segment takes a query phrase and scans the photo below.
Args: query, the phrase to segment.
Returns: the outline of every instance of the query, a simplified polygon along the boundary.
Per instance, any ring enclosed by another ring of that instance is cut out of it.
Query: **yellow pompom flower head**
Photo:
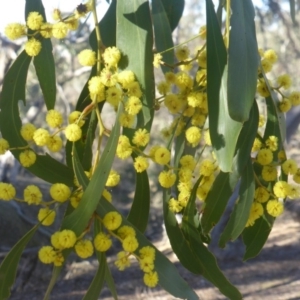
[[[62,230],[59,234],[59,242],[63,249],[70,248],[71,248],[75,245],[77,238],[76,239],[76,235],[72,230],[64,229],[66,230]]]
[[[48,149],[52,152],[56,152],[60,151],[63,145],[63,141],[62,140],[59,136],[55,135],[56,136],[50,136],[50,138],[46,146],[47,146]]]
[[[273,160],[273,154],[271,150],[269,149],[262,149],[258,151],[257,158],[257,162],[262,165],[266,165],[270,164]]]
[[[7,140],[3,138],[0,138],[0,155],[4,154],[9,148],[9,144]]]
[[[292,81],[290,75],[286,74],[278,76],[277,81],[277,82],[279,88],[281,87],[285,89],[289,89],[291,87]]]
[[[36,130],[33,135],[33,139],[37,146],[43,146],[47,145],[48,142],[50,138],[50,134],[49,133],[46,129],[40,128]]]
[[[53,110],[49,110],[46,115],[46,121],[48,125],[52,128],[57,128],[61,126],[63,122],[63,117],[61,113],[59,111],[52,109]]]
[[[5,34],[10,40],[14,40],[19,38],[25,35],[26,35],[26,26],[22,24],[18,23],[9,23],[5,28]]]
[[[114,187],[114,186],[118,185],[118,184],[120,181],[120,176],[115,170],[111,170],[106,183],[106,186],[110,187]]]
[[[56,253],[52,246],[44,246],[39,250],[38,255],[38,256],[41,262],[45,264],[50,264],[54,262],[56,255]]]
[[[147,159],[148,158],[146,158],[142,156],[139,156],[135,158],[134,167],[137,172],[140,173],[144,171],[149,167],[149,163]]]
[[[37,186],[33,185],[28,185],[24,190],[24,192],[23,193],[25,202],[26,202],[30,205],[32,204],[37,205],[41,203],[42,199],[42,194],[40,190]]]
[[[53,25],[49,23],[43,23],[41,26],[39,31],[42,37],[45,38],[51,38],[52,36],[52,31]]]
[[[273,199],[274,200],[269,200],[266,207],[267,211],[271,216],[276,217],[277,217],[283,213],[284,207],[282,203],[277,200]]]
[[[154,54],[153,66],[156,68],[159,68],[160,64],[162,64],[162,58],[163,58],[161,54],[159,53],[155,53],[157,54]]]
[[[53,224],[54,221],[56,216],[56,212],[55,211],[50,209],[48,207],[46,208],[41,208],[38,213],[38,219],[41,223],[41,224],[45,226],[49,226]]]
[[[69,198],[71,194],[71,190],[69,187],[62,183],[56,183],[52,185],[50,189],[50,194],[53,199],[58,202],[64,202],[69,199]]]
[[[94,250],[92,242],[89,240],[79,240],[75,245],[75,251],[78,256],[84,259],[89,257],[93,255]]]
[[[171,158],[171,154],[169,150],[168,149],[163,147],[158,147],[160,148],[156,149],[154,156],[154,161],[159,164],[161,165],[165,165],[168,164]]]
[[[29,141],[33,140],[33,137],[34,133],[37,129],[33,124],[29,123],[22,125],[20,132],[22,137],[25,139],[23,140]]]
[[[112,241],[109,235],[104,234],[104,233],[101,232],[97,234],[94,239],[94,245],[96,250],[100,252],[104,252],[108,250],[112,245]]]
[[[19,160],[21,165],[26,168],[31,166],[35,163],[36,159],[36,155],[34,151],[27,149],[29,150],[22,151],[19,156]]]
[[[30,12],[27,18],[27,24],[28,28],[32,30],[36,30],[40,29],[41,26],[44,20],[43,21],[43,17],[40,13],[36,12]]]
[[[91,66],[95,65],[96,61],[96,53],[93,51],[89,49],[84,49],[86,50],[82,50],[78,55],[78,59],[79,63],[83,66]]]
[[[185,133],[186,139],[192,146],[192,147],[196,147],[199,143],[201,138],[201,132],[200,128],[196,127],[197,126],[193,126],[189,128],[188,128]]]
[[[112,67],[117,67],[117,65],[121,57],[121,53],[119,49],[115,47],[109,47],[107,48],[106,48],[103,54],[103,58],[105,63],[109,66]]]
[[[76,142],[77,141],[81,138],[82,134],[82,131],[79,125],[74,123],[68,125],[65,130],[65,135],[68,140],[72,142]]]
[[[0,182],[0,199],[7,201],[12,200],[16,195],[16,191],[13,185],[12,184]]]
[[[52,33],[53,37],[57,38],[58,39],[62,39],[66,37],[68,33],[68,25],[66,23],[62,22],[57,22],[59,23],[54,24],[52,28]]]
[[[103,219],[103,223],[105,227],[109,230],[115,230],[119,228],[122,222],[122,218],[120,214],[118,212],[114,212],[114,211],[106,214]]]
[[[150,135],[146,129],[138,129],[135,133],[133,139],[132,138],[132,143],[138,146],[144,147],[145,146],[149,143],[150,139]]]
[[[40,53],[42,46],[41,42],[38,40],[34,38],[30,38],[25,44],[25,49],[26,53],[30,56],[36,56]]]
[[[170,170],[168,171],[162,171],[159,175],[158,179],[161,186],[165,188],[169,188],[173,186],[175,183],[176,179],[176,175]]]
[[[158,283],[159,279],[158,275],[156,271],[153,272],[145,273],[143,278],[145,285],[147,285],[149,287],[155,287]]]
[[[120,251],[117,255],[117,261],[116,259],[115,264],[120,271],[122,271],[124,270],[131,265],[129,258],[130,253],[129,255],[128,253],[124,251]]]

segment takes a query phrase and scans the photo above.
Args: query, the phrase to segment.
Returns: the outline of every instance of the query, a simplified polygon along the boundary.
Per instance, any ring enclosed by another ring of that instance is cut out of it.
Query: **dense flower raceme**
[[[162,129],[162,137],[168,141],[180,135],[185,138],[185,143],[196,151],[195,156],[183,154],[179,160],[178,165],[174,165],[172,147],[152,142],[151,133],[147,128],[134,128],[138,117],[143,108],[143,89],[132,70],[119,70],[118,65],[122,57],[121,51],[115,47],[108,47],[100,54],[86,48],[78,54],[79,64],[92,67],[101,61],[101,69],[97,70],[97,74],[89,79],[87,86],[91,102],[84,111],[74,111],[66,118],[58,110],[52,109],[47,112],[45,126],[38,128],[32,123],[23,124],[20,129],[20,134],[28,146],[11,148],[7,140],[0,137],[0,155],[10,150],[20,150],[19,159],[22,166],[28,168],[34,165],[39,151],[60,152],[64,146],[65,141],[84,143],[83,132],[87,115],[94,109],[97,111],[98,103],[103,101],[115,109],[121,105],[123,110],[118,120],[123,128],[131,128],[135,132],[129,137],[124,132],[120,135],[115,156],[122,161],[132,156],[133,166],[137,173],[145,172],[152,163],[159,168],[158,183],[165,189],[175,189],[169,201],[169,209],[174,213],[179,214],[183,213],[197,178],[202,177],[196,194],[199,201],[205,201],[219,171],[218,163],[210,149],[211,143],[209,134],[206,63],[207,55],[205,46],[199,47],[194,55],[186,44],[175,48],[175,54],[179,71],[174,73],[172,69],[164,74],[164,80],[157,83],[157,91],[160,95],[155,101],[154,107],[158,110],[163,107],[173,118],[173,122]],[[155,259],[156,251],[154,247],[140,245],[138,235],[134,228],[124,224],[124,218],[116,211],[110,211],[102,217],[94,214],[91,221],[101,222],[102,228],[92,239],[88,234],[90,227],[79,236],[69,229],[57,230],[51,237],[51,245],[43,246],[38,253],[39,258],[43,263],[61,267],[64,262],[63,249],[73,249],[78,256],[84,259],[91,257],[95,251],[106,252],[112,247],[114,239],[118,239],[123,249],[118,252],[115,265],[121,271],[130,266],[134,256],[144,273],[143,280],[148,287],[155,287],[160,280],[155,267]],[[299,197],[300,169],[295,161],[286,157],[279,138],[273,135],[263,138],[266,115],[260,115],[259,130],[253,144],[251,156],[256,167],[256,190],[246,227],[253,226],[258,219],[266,215],[276,218],[283,212],[285,200]],[[53,13],[54,24],[45,22],[44,17],[37,12],[29,12],[25,25],[17,23],[9,24],[5,30],[6,36],[12,40],[28,35],[29,39],[25,44],[25,51],[30,56],[38,56],[42,46],[42,40],[46,38],[64,39],[70,30],[76,30],[79,18],[85,16],[92,8],[89,2],[77,7],[72,16],[63,19],[58,8]],[[56,221],[56,211],[58,206],[69,201],[71,206],[76,210],[84,194],[83,188],[75,176],[74,186],[70,187],[60,182],[52,184],[49,190],[50,201],[36,185],[28,185],[23,192],[23,200],[18,197],[14,185],[0,182],[0,199],[7,201],[14,200],[40,206],[37,219],[43,226],[50,226]],[[274,50],[270,49],[266,51],[258,50],[261,57],[261,65],[258,70],[257,95],[265,98],[270,96],[270,88],[280,95],[279,110],[284,113],[300,103],[300,91],[288,91],[293,83],[289,75],[283,74],[266,83],[263,74],[270,73],[278,58]],[[117,170],[111,169],[102,194],[103,201],[113,202],[112,196],[109,190],[123,181]],[[164,64],[162,54],[156,53],[153,62],[155,67]],[[205,40],[206,36],[206,29],[204,25],[200,30],[199,36]],[[85,171],[86,176],[91,179],[95,167]],[[191,71],[195,63],[198,70],[194,76]],[[288,179],[292,179],[294,184],[288,183]],[[203,157],[198,158],[200,151]]]

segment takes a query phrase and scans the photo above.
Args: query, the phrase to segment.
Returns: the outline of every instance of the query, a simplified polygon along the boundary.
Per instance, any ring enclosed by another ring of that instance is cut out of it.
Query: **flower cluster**
[[[60,39],[64,39],[67,35],[70,30],[76,30],[78,27],[78,22],[80,18],[85,16],[89,12],[92,10],[92,5],[91,0],[85,4],[82,4],[77,7],[74,12],[70,17],[63,18],[59,9],[55,9],[53,12],[53,18],[55,22],[54,24],[46,22],[45,17],[41,13],[34,11],[30,12],[27,17],[26,24],[16,23],[11,23],[6,26],[5,30],[5,34],[9,39],[14,40],[26,36],[28,37],[28,41],[26,42],[24,47],[26,52],[29,56],[37,56],[40,52],[42,48],[42,40],[52,38]]]
[[[25,149],[19,155],[19,161],[23,167],[28,167],[32,166],[35,162],[37,158],[36,153],[32,148],[45,147],[51,152],[58,152],[62,149],[63,145],[63,141],[59,134],[62,131],[64,131],[66,139],[70,141],[76,141],[80,139],[82,135],[81,127],[84,123],[83,117],[81,112],[77,111],[72,112],[69,117],[69,124],[65,127],[62,126],[64,120],[62,114],[56,110],[52,109],[47,112],[46,117],[46,122],[50,129],[42,128],[37,128],[34,124],[30,123],[26,123],[21,126],[20,133],[21,137],[28,143],[27,146],[23,146],[15,149]]]
[[[40,249],[38,254],[40,261],[46,264],[53,264],[56,266],[61,266],[65,260],[62,251],[65,249],[72,248],[79,257],[84,259],[93,255],[94,251],[105,252],[111,248],[112,244],[112,237],[114,237],[121,242],[123,250],[117,253],[117,258],[115,262],[116,266],[121,272],[131,265],[130,256],[134,256],[138,261],[141,269],[144,273],[144,283],[150,287],[155,287],[158,283],[159,280],[157,272],[155,270],[155,248],[148,246],[140,247],[138,240],[136,237],[136,232],[133,227],[126,225],[122,225],[122,218],[120,214],[114,211],[107,213],[101,220],[107,232],[101,231],[95,235],[93,242],[90,240],[84,237],[88,230],[83,233],[80,237],[76,237],[76,235],[72,230],[64,229],[65,230],[55,232],[51,237],[51,245],[44,246]]]

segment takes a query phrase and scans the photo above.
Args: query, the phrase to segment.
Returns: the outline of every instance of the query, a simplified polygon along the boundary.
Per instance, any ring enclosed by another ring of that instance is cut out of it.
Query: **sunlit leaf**
[[[174,49],[172,49],[174,45],[172,38],[172,34],[168,18],[161,0],[152,0],[152,16],[154,29],[155,39],[155,44],[157,52],[162,52],[166,50],[171,49],[169,51],[162,53],[162,60],[166,63],[170,65],[174,65]],[[160,65],[164,73],[172,70],[166,66]]]
[[[151,15],[148,1],[144,0],[128,0],[126,1],[117,1],[117,46],[123,54],[118,67],[122,70],[127,69],[133,71],[143,91],[142,101],[143,105],[142,111],[138,115],[138,122],[137,126],[140,128],[145,127],[149,130],[151,126],[154,114],[154,94],[155,90],[154,85],[153,62],[153,55],[152,51],[153,43],[153,33]]]
[[[228,103],[227,96],[227,54],[220,29],[214,9],[213,4],[211,0],[206,0],[207,33],[207,91],[209,114],[209,130],[213,148],[217,157],[219,167],[224,172],[230,172],[232,169],[232,162],[238,137],[242,127],[242,124],[233,120],[229,115],[227,103]]]
[[[140,173],[136,173],[136,187],[134,199],[129,213],[127,217],[128,221],[132,223],[135,227],[139,229],[140,232],[144,232],[148,224],[149,213],[150,209],[150,194],[149,179],[146,171]]]
[[[237,202],[234,207],[233,211],[227,224],[222,234],[221,233],[219,244],[221,248],[224,248],[226,243],[229,241],[232,241],[238,238],[238,237],[243,231],[249,217],[250,212],[254,197],[255,187],[254,176],[252,164],[250,157],[248,163],[241,177],[241,181],[239,189],[239,198]]]
[[[230,32],[229,37],[228,60],[228,80],[227,87],[228,99],[227,97],[229,114],[232,119],[242,123],[249,119],[250,110],[254,101],[256,90],[258,66],[259,59],[254,20],[255,14],[253,5],[251,0],[246,0],[242,1],[238,0],[231,0]]]

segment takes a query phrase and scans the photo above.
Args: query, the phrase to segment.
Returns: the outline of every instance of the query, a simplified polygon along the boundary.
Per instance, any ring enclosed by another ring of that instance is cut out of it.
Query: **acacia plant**
[[[48,245],[42,245],[38,253],[40,261],[53,266],[53,275],[44,299],[48,299],[57,278],[71,252],[85,260],[95,254],[99,262],[99,269],[83,299],[97,299],[105,281],[116,300],[117,292],[106,259],[106,251],[116,242],[123,248],[117,255],[115,264],[120,271],[130,267],[131,257],[135,257],[139,264],[144,284],[150,287],[160,286],[175,297],[186,299],[198,299],[197,295],[181,277],[172,263],[143,235],[148,222],[151,196],[147,171],[149,163],[157,165],[160,170],[156,184],[162,187],[162,206],[166,231],[174,252],[183,266],[191,272],[207,279],[230,299],[242,299],[240,291],[230,283],[219,268],[214,255],[206,248],[210,241],[210,232],[219,221],[234,190],[238,185],[238,197],[219,241],[220,248],[241,236],[245,245],[244,261],[258,255],[267,239],[276,218],[283,212],[286,199],[299,196],[300,170],[295,161],[286,158],[283,144],[285,137],[284,113],[294,106],[300,104],[300,91],[290,91],[291,79],[286,73],[267,77],[277,59],[275,51],[271,49],[259,49],[256,38],[252,0],[229,0],[215,9],[211,0],[206,0],[206,22],[193,39],[197,41],[198,49],[190,50],[188,41],[180,45],[173,45],[172,33],[177,26],[183,11],[184,0],[140,0],[112,1],[104,18],[98,23],[94,0],[78,5],[72,14],[63,16],[58,9],[54,10],[52,23],[47,23],[42,0],[26,0],[24,24],[15,23],[6,25],[5,34],[11,40],[27,36],[24,48],[5,75],[1,97],[0,125],[1,129],[0,154],[10,151],[25,169],[51,184],[49,201],[37,185],[29,185],[24,189],[22,200],[16,196],[16,188],[10,183],[0,183],[0,198],[4,201],[17,201],[40,207],[36,224],[9,252],[0,266],[0,299],[8,299],[15,278],[19,259],[23,250],[40,226],[51,226],[62,203],[68,203],[59,231],[53,233]],[[95,27],[89,38],[90,48],[78,53],[79,64],[91,67],[90,77],[83,87],[74,111],[67,117],[55,109],[56,95],[55,63],[52,53],[51,39],[64,39],[70,30],[77,30],[79,21],[92,13]],[[18,105],[20,100],[26,105],[27,72],[32,61],[34,66],[47,110],[45,122],[41,128],[20,119]],[[136,189],[129,214],[125,216],[116,209],[116,199],[112,199],[111,188],[122,183],[119,173],[112,168],[114,160],[133,164],[136,174],[132,187]],[[163,129],[164,144],[151,143],[153,119],[158,117],[157,112],[163,109],[173,117],[173,122]],[[107,128],[103,121],[103,108],[107,105],[115,108],[114,128]],[[155,85],[154,67],[161,68],[165,78]],[[50,154],[65,150],[66,161],[56,161]],[[178,223],[176,214],[182,215],[182,222]]]

